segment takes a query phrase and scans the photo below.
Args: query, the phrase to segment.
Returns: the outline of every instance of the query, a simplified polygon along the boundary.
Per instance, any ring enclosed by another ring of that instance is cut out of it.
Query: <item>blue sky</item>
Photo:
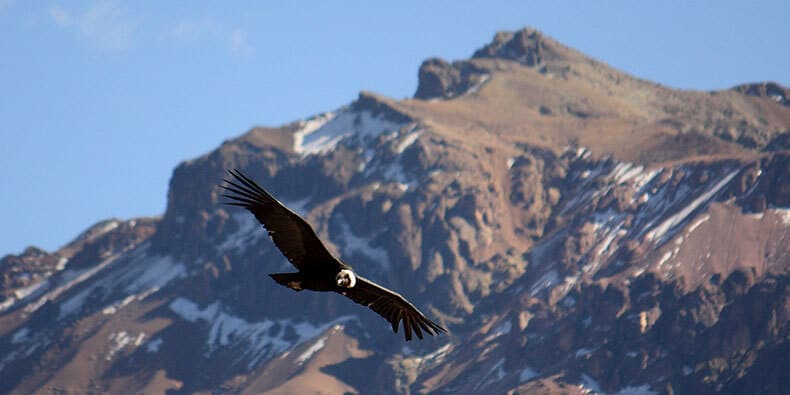
[[[340,107],[354,99],[360,90],[369,90],[395,98],[411,97],[416,88],[418,66],[427,57],[465,58],[491,39],[496,31],[531,26],[621,70],[673,87],[704,90],[724,89],[743,82],[771,80],[790,86],[790,31],[787,27],[790,1],[733,2],[533,1],[266,2],[121,1],[107,0],[61,1],[0,0],[0,227],[0,254],[17,253],[30,244],[53,251],[102,218],[160,215],[165,209],[168,180],[176,164],[214,149],[224,140],[240,134],[255,125],[278,125]]]

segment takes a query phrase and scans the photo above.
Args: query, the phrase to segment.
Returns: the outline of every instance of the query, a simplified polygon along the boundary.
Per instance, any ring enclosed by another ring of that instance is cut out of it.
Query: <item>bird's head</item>
[[[352,270],[345,269],[341,269],[336,276],[336,282],[338,287],[345,288],[353,288],[356,283],[356,277]]]

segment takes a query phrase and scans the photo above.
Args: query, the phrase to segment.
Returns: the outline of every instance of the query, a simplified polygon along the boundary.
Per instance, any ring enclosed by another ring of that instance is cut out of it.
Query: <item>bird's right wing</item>
[[[243,207],[250,211],[265,228],[275,244],[287,259],[299,270],[310,269],[311,265],[341,264],[329,252],[317,236],[312,228],[304,219],[281,203],[257,184],[239,171],[234,169],[229,171],[235,180],[224,180],[227,184],[221,186],[229,193],[224,196],[235,201],[226,204]]]
[[[447,332],[444,328],[429,319],[407,300],[399,294],[361,277],[356,275],[356,283],[354,287],[337,291],[355,302],[368,307],[391,323],[393,331],[397,334],[400,321],[403,321],[404,332],[406,341],[412,340],[412,331],[422,340],[424,331],[431,335]]]

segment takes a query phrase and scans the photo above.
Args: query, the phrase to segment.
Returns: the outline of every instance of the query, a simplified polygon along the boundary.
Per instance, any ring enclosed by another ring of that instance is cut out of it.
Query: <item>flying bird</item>
[[[315,291],[339,293],[359,304],[366,306],[387,320],[391,325],[394,332],[398,332],[400,322],[402,321],[406,341],[412,340],[412,331],[422,340],[424,332],[434,336],[447,330],[429,319],[411,303],[401,295],[357,274],[352,267],[333,256],[320,240],[307,222],[238,170],[234,169],[227,172],[233,176],[233,180],[225,179],[226,184],[221,186],[229,193],[222,195],[233,200],[225,204],[247,208],[268,232],[274,243],[287,259],[299,271],[294,273],[275,273],[270,275],[277,283],[297,291],[305,289]]]

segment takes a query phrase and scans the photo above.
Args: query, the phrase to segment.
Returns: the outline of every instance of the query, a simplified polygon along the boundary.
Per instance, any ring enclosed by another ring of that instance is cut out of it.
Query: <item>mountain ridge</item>
[[[269,393],[311,390],[392,393],[474,392],[519,393],[699,393],[780,392],[788,383],[780,368],[787,342],[790,307],[786,257],[790,256],[790,153],[786,149],[790,110],[776,95],[787,88],[756,84],[711,93],[676,91],[628,76],[529,29],[499,34],[469,60],[452,62],[429,60],[420,67],[420,83],[414,99],[394,100],[364,91],[355,101],[336,110],[274,128],[257,127],[174,169],[165,213],[159,218],[102,221],[53,254],[34,249],[1,260],[4,277],[0,316],[0,391],[15,393],[72,391],[204,393],[208,392]],[[241,169],[308,220],[328,247],[367,277],[398,290],[450,330],[449,336],[405,344],[377,317],[340,298],[293,292],[271,282],[267,274],[291,268],[248,213],[222,206],[220,182],[228,168]]]

